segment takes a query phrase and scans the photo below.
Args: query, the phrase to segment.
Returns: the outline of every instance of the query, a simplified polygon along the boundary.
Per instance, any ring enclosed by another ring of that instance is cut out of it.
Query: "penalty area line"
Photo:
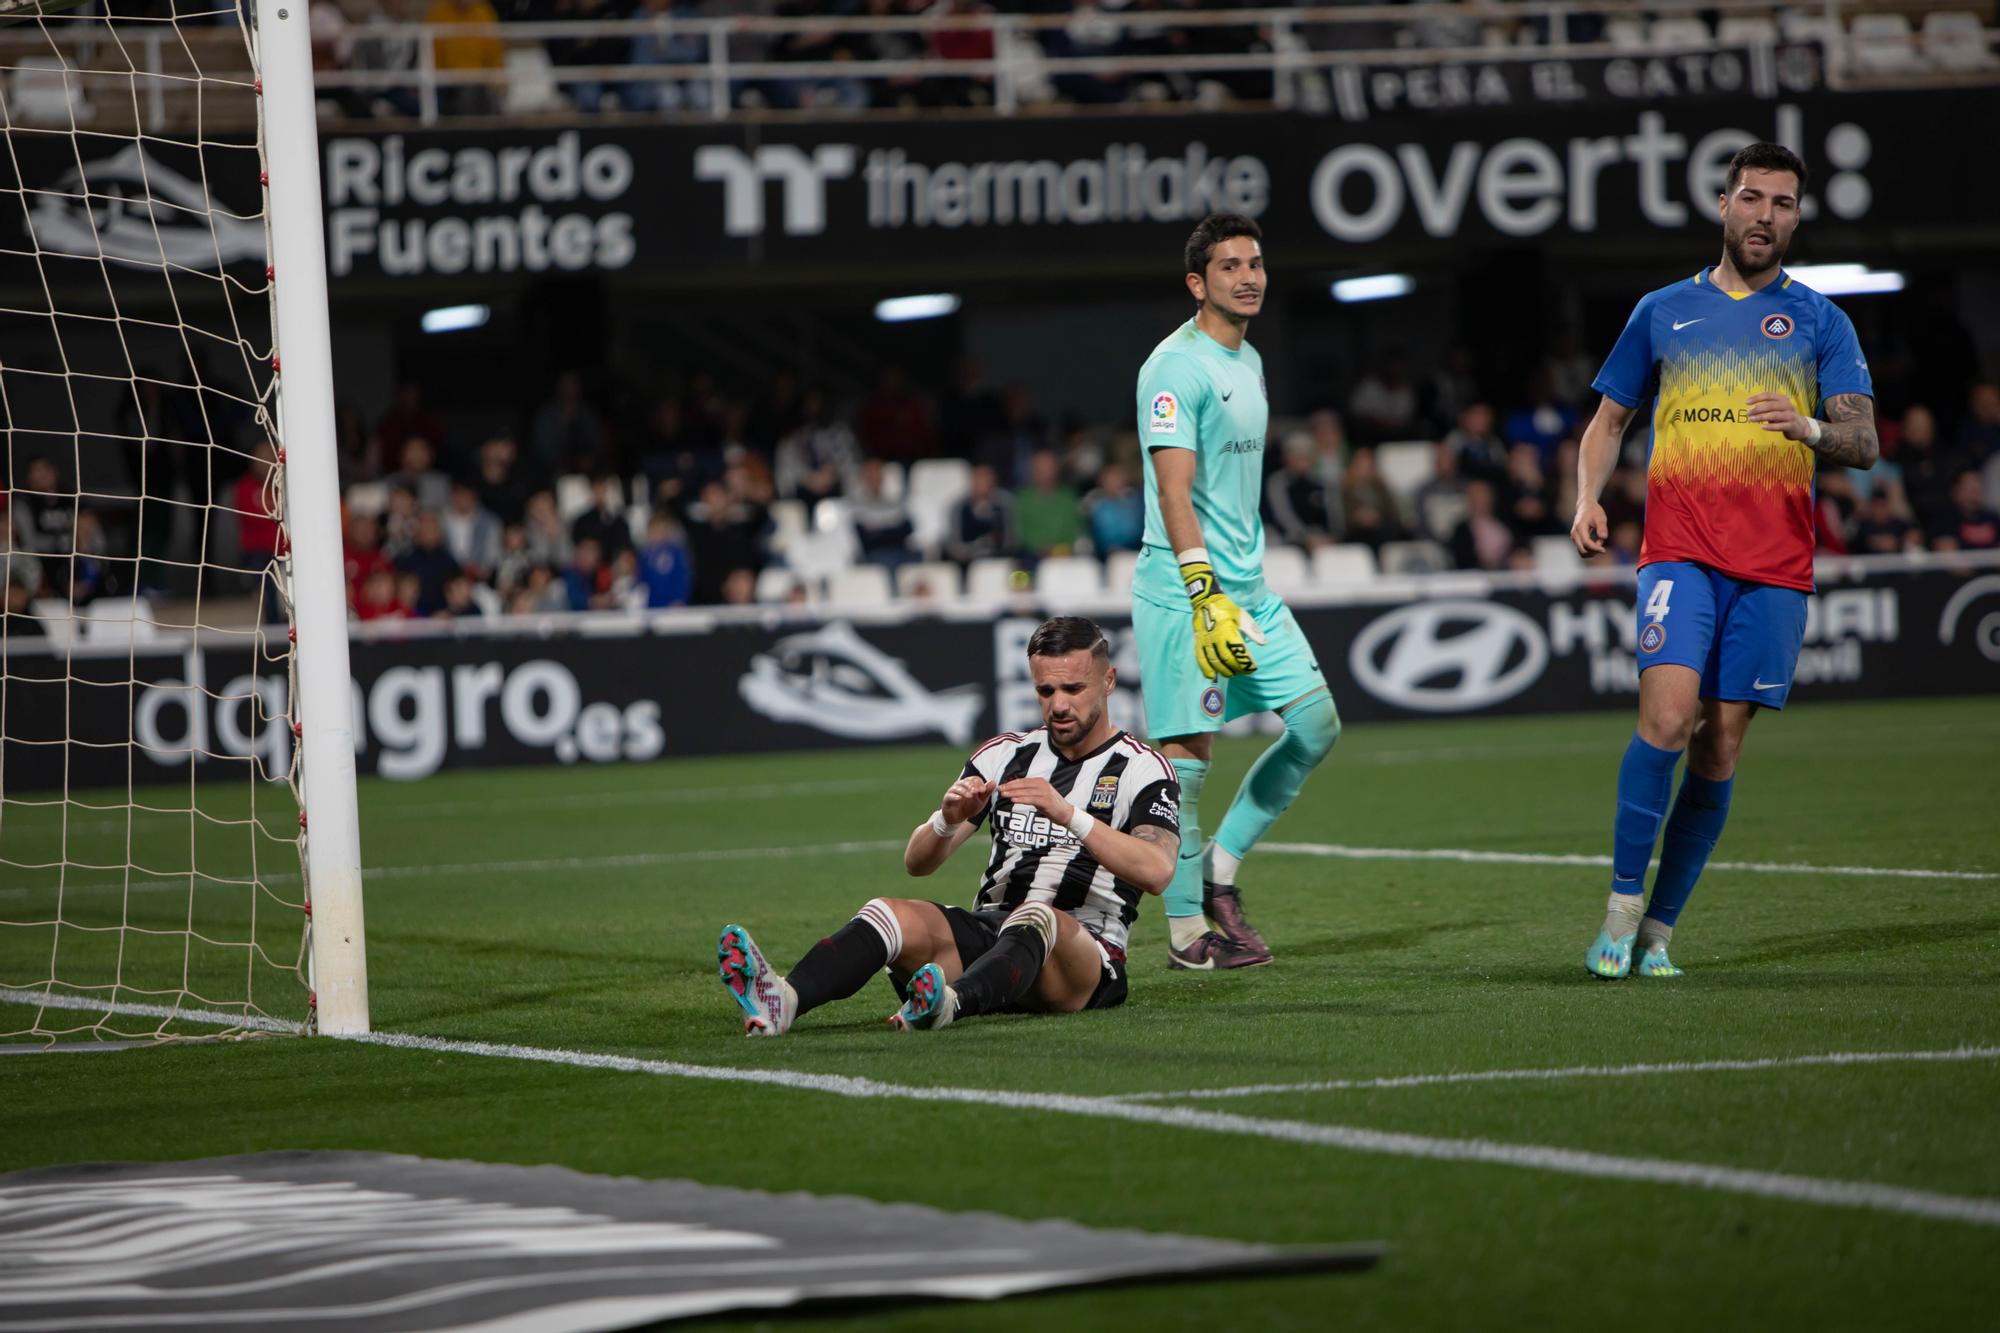
[[[1869,1182],[1809,1177],[1665,1159],[1626,1157],[1550,1146],[1435,1137],[1341,1125],[1271,1119],[1099,1097],[988,1089],[909,1086],[850,1076],[719,1066],[384,1032],[331,1038],[356,1044],[706,1081],[760,1085],[868,1100],[896,1100],[1043,1112],[1265,1139],[1422,1160],[1484,1163],[1589,1178],[1640,1181],[1827,1207],[1839,1207],[2000,1228],[2000,1199],[1960,1196]],[[167,1015],[270,1029],[281,1026],[276,1020],[165,1006],[118,1004],[82,997],[0,989],[0,1003],[42,1003],[53,1008]]]
[[[1259,844],[1256,850],[1275,854],[1358,860],[1397,860],[1457,862],[1471,864],[1539,865],[1573,867],[1610,867],[1611,857],[1599,854],[1561,854],[1439,848],[1422,849],[1365,847],[1323,843],[1273,842]],[[1985,881],[2000,879],[2000,872],[1741,861],[1710,861],[1706,871],[1835,876],[1892,877],[1898,878]]]
[[[1827,1207],[1841,1207],[2000,1228],[2000,1199],[1960,1196],[1870,1182],[1808,1177],[1665,1159],[1628,1157],[1550,1146],[1435,1137],[1352,1126],[1269,1119],[1195,1109],[1063,1094],[969,1088],[909,1086],[850,1076],[717,1066],[378,1032],[340,1040],[441,1054],[459,1054],[718,1082],[750,1084],[861,1099],[964,1105],[1069,1115],[1435,1161],[1470,1162],[1599,1179],[1614,1179],[1680,1186]]]
[[[1618,1065],[1476,1071],[1245,1085],[1219,1088],[1110,1094],[1106,1100],[1134,1102],[1171,1102],[1226,1099],[1278,1094],[1378,1090],[1470,1084],[1675,1075],[1882,1064],[1976,1061],[2000,1059],[2000,1046],[1962,1046],[1957,1048],[1919,1051],[1839,1052],[1799,1056]]]

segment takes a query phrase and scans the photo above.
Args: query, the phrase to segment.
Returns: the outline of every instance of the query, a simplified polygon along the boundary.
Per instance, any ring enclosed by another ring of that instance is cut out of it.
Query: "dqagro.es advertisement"
[[[713,626],[702,632],[357,641],[353,649],[353,722],[359,771],[404,780],[458,767],[638,762],[665,757],[895,744],[939,744],[964,751],[995,732],[1034,728],[1041,719],[1025,648],[1042,615],[1028,608],[984,621],[915,618],[878,624],[804,618]],[[1348,724],[1419,718],[1631,708],[1637,688],[1641,616],[1623,587],[1429,598],[1398,604],[1294,607]],[[257,662],[244,650],[66,657],[10,642],[1,731],[10,790],[176,780],[194,765],[255,755],[268,773],[283,774],[291,756],[283,663]],[[1843,699],[2000,692],[2000,574],[1933,571],[1831,585],[1812,597],[1791,706]],[[1127,613],[1101,614],[1119,677],[1109,707],[1116,724],[1146,735],[1138,651]],[[1224,734],[1274,730],[1280,723],[1269,713],[1237,719]]]

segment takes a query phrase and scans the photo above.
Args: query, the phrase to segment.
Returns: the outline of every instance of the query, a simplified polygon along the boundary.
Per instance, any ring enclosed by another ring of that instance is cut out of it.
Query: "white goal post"
[[[65,13],[66,4],[0,0],[0,510],[0,843],[0,1041],[214,1036],[276,1031],[364,1034],[369,1020],[339,484],[308,5],[302,0],[163,2],[148,19]],[[124,736],[92,734],[80,697],[121,688],[132,700]]]

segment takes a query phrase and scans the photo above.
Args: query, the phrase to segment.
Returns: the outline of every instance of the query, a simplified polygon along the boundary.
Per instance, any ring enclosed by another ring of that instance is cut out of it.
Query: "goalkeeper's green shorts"
[[[1196,661],[1191,606],[1183,599],[1178,606],[1165,606],[1135,594],[1133,618],[1146,720],[1145,735],[1151,740],[1218,731],[1227,722],[1241,716],[1276,709],[1327,684],[1312,649],[1289,608],[1274,594],[1246,611],[1267,638],[1263,645],[1246,641],[1257,670],[1251,673],[1209,681]]]

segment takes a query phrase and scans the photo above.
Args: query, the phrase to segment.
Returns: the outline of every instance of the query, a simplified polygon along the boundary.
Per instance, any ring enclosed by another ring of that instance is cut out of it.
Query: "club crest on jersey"
[[[1175,434],[1178,430],[1178,403],[1174,394],[1163,390],[1152,398],[1148,428],[1151,434]]]
[[[1211,717],[1220,716],[1224,709],[1224,700],[1222,692],[1219,687],[1211,686],[1203,691],[1201,698],[1201,706],[1205,714]]]
[[[1763,319],[1760,325],[1760,329],[1766,337],[1776,340],[1788,338],[1795,329],[1795,321],[1785,314],[1771,314]]]
[[[1089,809],[1109,809],[1115,805],[1119,781],[1117,774],[1098,778],[1088,804]]]
[[[1666,631],[1662,624],[1656,621],[1646,625],[1641,631],[1638,641],[1641,650],[1649,654],[1658,652],[1666,643]]]

